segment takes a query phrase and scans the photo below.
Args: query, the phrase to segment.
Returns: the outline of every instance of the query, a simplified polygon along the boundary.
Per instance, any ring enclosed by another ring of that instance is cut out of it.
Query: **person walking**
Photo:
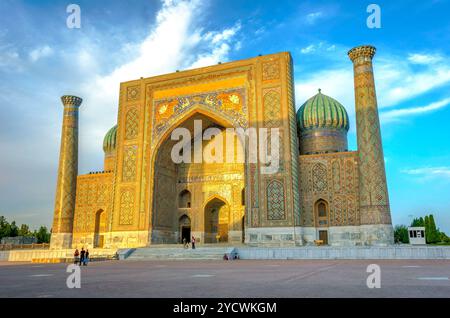
[[[80,257],[79,266],[81,266],[84,261],[85,255],[85,253],[84,248],[82,248],[80,253]]]
[[[87,248],[85,253],[83,265],[86,266],[87,266],[87,265],[89,261],[89,252]]]
[[[79,260],[79,252],[77,248],[74,253],[74,264],[78,264]]]
[[[193,235],[191,240],[192,248],[193,249],[195,249],[195,238]]]

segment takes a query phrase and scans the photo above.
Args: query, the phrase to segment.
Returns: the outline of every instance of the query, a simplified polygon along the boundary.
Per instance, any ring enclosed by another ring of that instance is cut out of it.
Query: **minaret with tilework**
[[[51,243],[51,248],[71,248],[73,224],[75,206],[76,186],[78,170],[78,122],[79,108],[82,102],[81,98],[74,96],[66,95],[61,97],[64,108],[59,161],[55,202],[54,218],[52,230]]]
[[[359,154],[360,190],[360,221],[362,230],[361,232],[368,244],[388,244],[393,243],[393,234],[390,211],[389,199],[386,178],[384,157],[381,136],[372,60],[376,50],[374,46],[360,46],[352,49],[347,53],[353,63],[354,71],[355,107],[356,113],[357,141]]]

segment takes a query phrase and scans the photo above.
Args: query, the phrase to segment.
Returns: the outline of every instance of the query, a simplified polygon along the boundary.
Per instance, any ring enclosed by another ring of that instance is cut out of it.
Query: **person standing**
[[[193,235],[191,240],[192,248],[193,249],[195,249],[195,238]]]
[[[85,255],[85,253],[84,248],[82,248],[80,253],[80,257],[79,266],[81,266],[84,261]]]
[[[87,265],[89,261],[89,253],[88,248],[85,253],[83,265],[86,266],[87,266]]]
[[[77,248],[74,253],[74,264],[78,264],[79,260],[79,252]]]

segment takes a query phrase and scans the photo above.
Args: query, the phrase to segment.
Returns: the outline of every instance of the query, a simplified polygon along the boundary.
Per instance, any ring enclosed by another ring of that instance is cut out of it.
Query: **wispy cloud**
[[[261,27],[259,28],[255,31],[255,35],[258,36],[259,36],[265,33],[266,31],[265,27]]]
[[[52,55],[54,51],[50,46],[46,45],[45,46],[34,49],[29,53],[29,57],[32,62],[35,62],[42,58],[48,57]]]
[[[442,56],[438,54],[427,54],[415,53],[411,53],[413,54],[409,54],[408,59],[411,63],[418,64],[426,64],[424,65],[430,64],[434,64],[443,60]]]
[[[300,53],[302,54],[306,54],[315,53],[322,50],[328,52],[336,50],[336,45],[332,44],[327,44],[326,42],[322,41],[317,43],[311,44],[305,47],[300,49]]]
[[[351,114],[353,111],[351,105],[354,105],[353,74],[351,67],[343,69],[341,68],[324,70],[312,73],[313,75],[303,80],[297,80],[295,84],[297,104],[299,106],[309,98],[317,93],[318,89],[321,88],[323,93],[336,99],[344,105]]]
[[[213,31],[208,32],[204,35],[204,39],[207,41],[211,41],[212,44],[215,44],[232,39],[241,28],[241,26],[240,21],[233,26],[233,27],[226,29],[221,32]]]
[[[20,56],[18,52],[12,45],[8,44],[4,44],[0,42],[0,70],[7,71],[19,71],[22,69]]]
[[[383,112],[380,115],[380,119],[385,123],[397,120],[402,117],[408,117],[416,115],[420,115],[424,113],[432,112],[446,107],[450,105],[450,98],[448,98],[435,102],[434,102],[424,106],[411,107],[403,109],[396,109]]]
[[[423,180],[425,179],[438,178],[442,178],[450,180],[450,166],[440,166],[438,167],[426,167],[411,169],[407,169],[401,170],[402,173],[418,177]]]
[[[423,63],[421,68],[417,69],[413,67],[413,63],[401,56],[382,56],[375,62],[376,70],[375,74],[380,94],[381,107],[387,107],[394,106],[399,103],[421,95],[431,90],[450,83],[450,58],[446,57],[439,62],[429,63],[427,64]]]
[[[315,12],[312,12],[308,14],[307,14],[305,19],[307,24],[313,25],[318,19],[324,16],[323,12],[319,11]]]
[[[307,54],[311,53],[315,51],[315,45],[311,44],[306,47],[303,48],[299,51],[303,54]]]
[[[173,72],[178,69],[182,70],[216,64],[221,61],[226,61],[231,50],[240,47],[236,37],[241,27],[240,22],[221,30],[205,30],[198,23],[198,17],[204,9],[203,2],[198,0],[186,1],[168,1],[163,1],[163,6],[157,15],[155,24],[147,36],[141,42],[133,44],[135,54],[131,55],[127,62],[116,66],[110,73],[103,76],[94,75],[87,81],[81,84],[79,90],[85,102],[84,115],[84,127],[80,133],[85,140],[89,140],[89,144],[86,149],[91,155],[98,154],[101,149],[102,140],[105,133],[116,121],[116,115],[119,83],[135,79]],[[86,65],[86,60],[90,63],[99,57],[89,55],[89,46],[81,50],[87,54],[79,64]]]
[[[409,100],[450,83],[450,57],[434,54],[408,54],[404,56],[380,54],[374,61],[375,80],[377,89],[378,105],[381,110],[388,108],[394,108],[401,103],[405,105],[401,108],[382,112],[382,119],[388,122],[397,118],[423,114],[449,106],[450,99],[442,99],[423,106],[407,105]],[[350,62],[346,61],[338,64],[333,68],[313,72],[311,76],[296,81],[297,104],[300,105],[310,97],[315,94],[320,86],[324,93],[335,98],[345,106],[350,114],[354,114],[353,72]],[[315,50],[319,45],[306,47],[304,53],[315,52],[325,57],[328,52]],[[341,55],[345,54],[341,47],[334,47]],[[419,69],[413,67],[417,63],[421,64]]]
[[[156,19],[148,28],[147,34],[141,35],[132,41],[128,38],[115,42],[113,54],[121,57],[105,57],[105,44],[111,42],[110,33],[89,29],[82,29],[66,43],[51,46],[45,42],[32,46],[30,51],[19,50],[13,38],[4,42],[0,32],[0,78],[7,79],[12,71],[15,78],[0,81],[0,140],[2,153],[9,154],[0,157],[0,190],[3,207],[1,213],[10,217],[27,212],[37,213],[39,217],[27,220],[36,224],[51,222],[59,146],[62,108],[58,97],[63,94],[74,94],[84,98],[80,113],[79,173],[83,174],[93,170],[102,169],[103,154],[102,141],[107,130],[116,123],[120,82],[197,67],[226,62],[231,52],[240,47],[240,22],[212,29],[204,26],[202,18],[208,14],[209,6],[200,0],[182,1],[162,1],[162,7],[155,13]],[[50,61],[50,65],[38,65],[37,61],[43,61],[45,56]],[[30,71],[19,74],[18,69]]]

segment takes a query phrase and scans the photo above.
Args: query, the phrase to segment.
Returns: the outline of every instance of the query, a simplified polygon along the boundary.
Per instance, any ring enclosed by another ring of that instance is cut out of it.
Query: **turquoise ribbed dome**
[[[345,129],[347,132],[349,129],[349,118],[344,106],[334,99],[326,95],[322,94],[319,88],[319,93],[309,99],[301,106],[297,112],[297,122],[301,131],[318,128]]]
[[[116,148],[117,129],[117,125],[115,125],[107,132],[104,138],[103,144],[103,148],[104,152],[111,152],[115,150]]]

